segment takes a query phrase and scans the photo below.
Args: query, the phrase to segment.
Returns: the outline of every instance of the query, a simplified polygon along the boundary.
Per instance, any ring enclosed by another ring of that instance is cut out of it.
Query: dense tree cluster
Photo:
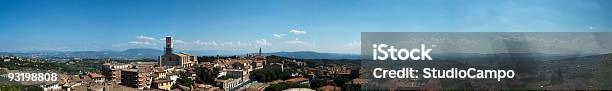
[[[0,91],[43,91],[43,88],[39,87],[40,86],[30,85],[0,85]]]
[[[101,69],[101,66],[97,64],[101,64],[101,61],[97,60],[89,59],[85,59],[83,60],[72,60],[65,62],[43,62],[45,63],[40,62],[20,61],[10,61],[6,62],[4,61],[0,61],[0,67],[7,68],[10,70],[19,70],[23,71],[32,70],[48,70],[62,73],[63,74],[80,74],[80,72],[91,72],[100,71],[97,69]]]
[[[42,88],[37,85],[17,85],[15,84],[20,84],[18,83],[13,81],[9,81],[9,79],[5,77],[0,77],[0,91],[43,91],[43,88]]]
[[[215,84],[215,79],[220,72],[220,69],[218,68],[214,68],[210,69],[206,68],[202,68],[198,67],[197,69],[196,67],[196,73],[197,77],[196,79],[197,83],[214,84]]]
[[[285,80],[290,78],[291,77],[291,73],[294,73],[295,71],[287,68],[282,71],[280,66],[270,65],[266,65],[264,68],[252,71],[251,78],[257,81],[262,82],[270,82],[276,80]]]

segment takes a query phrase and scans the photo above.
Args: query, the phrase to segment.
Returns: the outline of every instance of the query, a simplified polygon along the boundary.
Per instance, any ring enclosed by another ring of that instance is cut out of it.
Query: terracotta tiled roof
[[[328,85],[326,86],[324,86],[317,89],[320,91],[341,91],[341,88],[336,86]]]
[[[98,74],[94,73],[90,73],[88,75],[92,78],[96,78],[103,77],[105,76]]]
[[[357,79],[353,79],[352,82],[354,84],[364,84],[368,81],[366,79],[360,78],[355,78]]]
[[[286,80],[288,82],[299,82],[308,81],[309,79],[308,78],[298,77],[299,78],[294,78]]]

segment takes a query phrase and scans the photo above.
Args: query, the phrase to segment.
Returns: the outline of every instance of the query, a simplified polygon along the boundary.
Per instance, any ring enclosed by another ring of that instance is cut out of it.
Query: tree
[[[43,91],[43,88],[35,85],[15,85],[7,84],[4,84],[0,85],[0,91]]]
[[[599,70],[595,71],[597,72],[592,74],[594,74],[594,78],[598,87],[598,89],[612,89],[612,79],[609,78],[612,77],[612,64],[609,62],[612,62],[612,54],[607,54],[606,58],[603,61],[602,59],[603,63],[601,65],[597,66]]]
[[[276,66],[272,66],[268,65],[267,66],[261,69],[253,71],[251,75],[252,78],[257,81],[262,82],[268,82],[276,80],[285,80],[290,78],[292,73],[297,72],[294,70],[286,68],[285,71],[282,71],[280,67]]]
[[[310,82],[310,86],[312,89],[316,89],[320,87],[322,87],[328,85],[336,85],[332,83],[328,83],[328,81],[324,79],[317,79],[319,80],[314,80]]]
[[[334,84],[335,84],[340,87],[343,87],[345,84],[346,83],[352,80],[344,77],[337,77],[333,79]]]
[[[177,79],[177,83],[180,85],[187,86],[191,86],[195,83],[194,82],[191,78],[188,77],[192,76],[188,73],[184,72],[180,72],[179,75],[179,79]]]
[[[218,75],[220,73],[220,69],[216,68],[209,69],[205,68],[198,67],[197,69],[196,67],[196,73],[197,77],[196,80],[198,83],[202,83],[214,85],[215,83],[215,79]]]

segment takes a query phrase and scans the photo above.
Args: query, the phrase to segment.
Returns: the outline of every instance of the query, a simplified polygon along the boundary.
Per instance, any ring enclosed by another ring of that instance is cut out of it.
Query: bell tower
[[[167,36],[166,38],[165,36],[165,44],[166,44],[164,52],[166,53],[163,55],[168,55],[173,53],[173,49],[172,38],[171,36]]]

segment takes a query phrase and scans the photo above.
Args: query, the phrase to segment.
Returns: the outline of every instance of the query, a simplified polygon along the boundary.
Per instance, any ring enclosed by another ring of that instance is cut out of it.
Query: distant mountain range
[[[52,58],[124,58],[128,59],[141,58],[155,58],[160,55],[163,54],[163,51],[155,49],[141,48],[137,48],[139,49],[130,49],[122,51],[113,51],[109,50],[95,51],[42,51],[20,52],[0,52],[0,55],[7,55],[26,56],[49,57]]]
[[[101,51],[40,51],[18,52],[0,52],[0,55],[6,55],[27,56],[49,57],[56,58],[124,58],[129,59],[146,58],[150,58],[154,59],[163,54],[163,51],[161,50],[149,48],[138,48],[134,49],[130,49],[122,51],[103,50]],[[263,53],[266,55],[273,55],[287,57],[305,59],[358,59],[361,57],[356,54],[349,54],[327,53],[323,53],[308,51],[300,51],[296,52],[283,52]],[[199,56],[212,56],[219,55],[223,56],[234,55],[244,55],[248,53],[244,52],[230,51],[218,50],[187,50],[183,51],[175,51],[178,52],[184,52]]]
[[[361,56],[357,54],[348,54],[330,53],[324,53],[309,51],[297,51],[295,52],[279,52],[269,53],[265,53],[265,55],[273,55],[286,57],[302,59],[360,59]]]

